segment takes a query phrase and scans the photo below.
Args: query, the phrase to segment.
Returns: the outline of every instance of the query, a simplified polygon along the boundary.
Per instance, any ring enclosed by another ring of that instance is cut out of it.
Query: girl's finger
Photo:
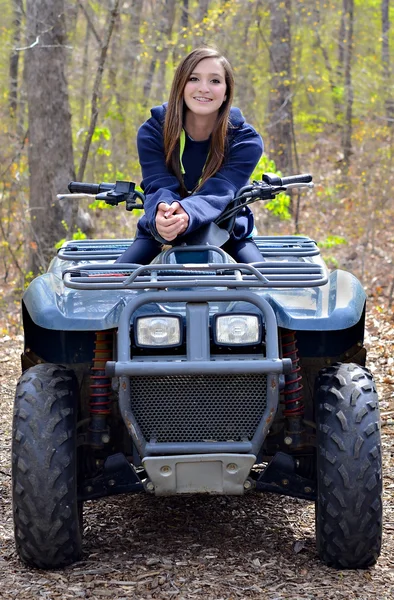
[[[177,202],[173,202],[170,206],[166,205],[168,206],[168,210],[166,210],[165,215],[166,219],[167,217],[175,213],[179,207],[179,203]]]

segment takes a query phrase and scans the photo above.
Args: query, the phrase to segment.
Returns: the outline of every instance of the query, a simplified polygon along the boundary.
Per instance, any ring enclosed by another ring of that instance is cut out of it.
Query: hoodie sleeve
[[[140,127],[137,136],[137,145],[143,180],[142,185],[145,194],[144,211],[151,231],[154,236],[159,239],[155,224],[158,203],[165,202],[169,204],[175,201],[180,202],[179,187],[179,182],[177,178],[169,172],[165,164],[164,151],[163,133],[161,124],[154,118],[151,118]]]
[[[239,188],[247,184],[250,177],[263,152],[263,144],[261,136],[250,126],[246,124],[236,131],[230,145],[228,155],[223,165],[215,175],[207,180],[197,193],[181,200],[182,206],[189,216],[189,227],[183,235],[188,234],[202,226],[216,220],[234,197]]]

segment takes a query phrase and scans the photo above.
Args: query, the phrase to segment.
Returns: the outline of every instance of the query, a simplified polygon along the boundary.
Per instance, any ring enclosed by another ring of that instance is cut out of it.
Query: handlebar
[[[109,191],[115,187],[115,183],[103,183],[99,184],[78,182],[70,182],[68,186],[70,193],[87,194],[96,195],[102,192]]]
[[[246,206],[257,201],[262,200],[268,201],[273,199],[280,193],[296,188],[305,188],[303,187],[313,188],[312,177],[310,174],[302,174],[291,176],[283,177],[270,173],[262,174],[262,181],[255,181],[251,184],[241,188],[233,200],[216,221],[216,224],[226,228],[232,227],[235,216]]]
[[[235,197],[216,221],[216,225],[222,225],[232,219],[246,206],[260,200],[273,200],[277,194],[296,188],[313,187],[311,174],[301,174],[284,177],[271,173],[264,173],[260,181],[254,181],[240,189]],[[71,195],[93,195],[98,200],[102,200],[113,206],[117,205],[121,202],[126,201],[126,210],[143,209],[144,194],[135,190],[134,182],[120,181],[114,183],[103,182],[99,184],[78,182],[71,182],[68,187]],[[59,198],[69,197],[69,195],[59,195]]]
[[[143,209],[143,204],[145,197],[142,193],[136,190],[134,182],[122,181],[117,181],[113,183],[104,182],[99,184],[78,182],[70,182],[68,188],[71,194],[94,195],[96,200],[102,200],[110,205],[115,206],[124,201],[126,202],[126,210],[131,211],[135,209]],[[67,197],[67,195],[60,195],[61,198]],[[138,198],[141,202],[136,202]]]
[[[282,178],[275,174],[267,173],[262,175],[262,180],[269,185],[274,186],[286,186],[296,184],[306,184],[312,182],[312,176],[309,174],[300,174],[291,176],[283,177]]]

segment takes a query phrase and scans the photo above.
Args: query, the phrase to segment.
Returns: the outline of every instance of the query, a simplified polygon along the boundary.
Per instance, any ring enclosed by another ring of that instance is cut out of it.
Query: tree
[[[268,112],[269,116],[268,134],[269,140],[269,157],[274,160],[278,169],[287,174],[293,172],[293,159],[292,146],[293,142],[292,119],[291,55],[291,0],[287,0],[279,3],[274,0],[270,0],[269,4],[270,8],[270,88]]]
[[[56,199],[56,194],[67,189],[67,184],[75,178],[74,171],[71,123],[65,67],[67,56],[64,5],[64,0],[26,0],[26,13],[27,47],[25,53],[25,77],[27,92],[29,133],[28,148],[28,156],[30,176],[30,197],[29,201],[31,226],[29,268],[34,274],[45,267],[52,256],[55,243],[65,237],[65,225],[70,230],[73,226],[77,207],[71,203],[62,203]]]
[[[18,85],[18,77],[19,55],[17,48],[20,42],[21,28],[21,24],[23,9],[22,0],[13,0],[14,24],[14,48],[11,53],[9,70],[10,80],[9,106],[12,118],[16,115],[17,107]]]
[[[175,0],[164,0],[162,3],[162,11],[158,25],[157,40],[154,47],[153,54],[144,86],[144,95],[147,102],[152,90],[153,79],[158,65],[159,66],[158,83],[158,89],[162,95],[164,88],[166,61],[168,54],[168,43],[172,30],[174,22],[176,5]]]
[[[342,140],[343,151],[344,159],[343,158],[344,173],[347,174],[349,166],[349,163],[352,152],[352,129],[353,107],[353,94],[352,71],[353,43],[354,8],[354,0],[343,0],[343,10],[345,17],[345,36],[344,40],[345,44],[344,62],[345,68],[345,116]]]
[[[384,86],[386,91],[385,96],[385,107],[387,123],[392,131],[394,128],[394,103],[392,91],[390,55],[389,42],[390,23],[389,8],[389,0],[382,0],[381,12],[382,14],[382,63]]]

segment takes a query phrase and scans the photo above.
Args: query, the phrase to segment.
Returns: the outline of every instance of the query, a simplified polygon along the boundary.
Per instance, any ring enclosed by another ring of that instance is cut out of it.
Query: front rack
[[[69,243],[61,248],[57,256],[63,260],[74,261],[90,261],[65,269],[62,275],[65,286],[74,289],[157,289],[207,287],[238,288],[269,287],[283,288],[323,286],[328,280],[328,273],[315,242],[309,238],[298,236],[259,236],[254,239],[262,255],[262,261],[252,264],[219,262],[202,264],[173,264],[161,263],[145,265],[107,262],[99,263],[95,261],[114,261],[130,244],[132,240],[85,240]],[[197,246],[195,250],[216,249],[210,246]]]

